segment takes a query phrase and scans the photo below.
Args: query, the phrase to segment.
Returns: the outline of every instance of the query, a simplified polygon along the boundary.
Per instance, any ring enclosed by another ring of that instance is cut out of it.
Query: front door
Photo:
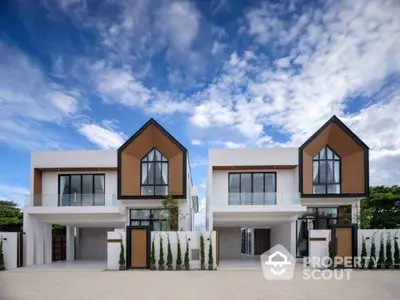
[[[339,266],[348,267],[354,266],[354,258],[357,254],[357,227],[354,223],[354,225],[338,225],[333,227],[332,230],[333,245],[335,252],[335,256],[342,259],[344,263]]]
[[[129,225],[127,228],[127,243],[128,247],[127,252],[127,264],[128,268],[149,268],[150,239],[150,228],[146,226],[131,227]]]

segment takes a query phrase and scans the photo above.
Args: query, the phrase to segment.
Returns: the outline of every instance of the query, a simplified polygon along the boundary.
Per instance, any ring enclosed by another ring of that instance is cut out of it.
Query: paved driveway
[[[374,300],[399,299],[400,277],[400,272],[394,271],[353,271],[350,281],[304,281],[300,270],[296,271],[295,278],[291,281],[272,282],[264,280],[261,270],[223,270],[211,272],[192,271],[188,272],[169,272],[133,271],[120,272],[114,271],[82,270],[75,269],[67,270],[53,270],[20,269],[12,271],[0,272],[0,300],[69,300],[74,299],[81,300],[158,299],[241,299],[270,299],[277,300],[282,299],[333,300],[360,299]]]

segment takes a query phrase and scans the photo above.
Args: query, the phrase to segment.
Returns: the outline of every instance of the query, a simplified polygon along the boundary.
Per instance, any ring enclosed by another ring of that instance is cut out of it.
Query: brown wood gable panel
[[[337,118],[330,123],[323,126],[323,130],[320,129],[317,135],[312,137],[312,139],[307,141],[300,149],[300,183],[302,195],[310,195],[313,193],[312,188],[312,158],[323,148],[327,145],[341,157],[341,194],[354,195],[363,195],[367,194],[369,178],[368,169],[368,147],[352,134],[349,133],[344,124],[341,126]]]
[[[119,196],[124,197],[141,197],[141,192],[140,190],[141,184],[140,180],[141,176],[141,159],[153,148],[157,148],[168,160],[169,194],[186,196],[186,149],[178,143],[167,133],[154,123],[150,123],[138,134],[136,134],[125,144],[119,149],[119,170],[118,174],[119,180]]]

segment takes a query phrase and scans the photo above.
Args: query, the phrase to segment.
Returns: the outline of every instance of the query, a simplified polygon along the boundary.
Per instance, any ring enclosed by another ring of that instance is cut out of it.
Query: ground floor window
[[[130,209],[130,226],[149,226],[152,231],[166,231],[170,230],[170,226],[168,220],[168,211],[161,208],[155,209]]]

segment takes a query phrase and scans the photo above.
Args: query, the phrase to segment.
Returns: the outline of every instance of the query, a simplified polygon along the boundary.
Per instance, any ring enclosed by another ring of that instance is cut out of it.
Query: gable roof
[[[370,148],[353,132],[335,115],[334,115],[321,127],[306,141],[300,146],[300,150],[304,149],[307,145],[308,145],[320,134],[332,123],[336,124],[346,133],[360,146],[364,149],[367,150]]]
[[[118,150],[118,153],[122,151],[132,142],[144,131],[151,125],[155,126],[165,135],[179,148],[184,152],[187,152],[187,149],[176,139],[166,130],[155,120],[151,117],[147,122],[128,139]]]

